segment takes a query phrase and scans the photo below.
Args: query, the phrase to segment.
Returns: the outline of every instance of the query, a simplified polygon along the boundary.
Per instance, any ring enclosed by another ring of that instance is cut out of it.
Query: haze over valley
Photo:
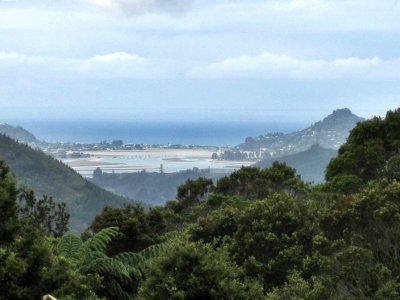
[[[181,300],[400,299],[400,1],[390,0],[0,0],[0,300],[76,300]]]
[[[84,177],[89,178],[96,184],[113,193],[150,205],[161,204],[174,198],[177,188],[187,180],[205,177],[217,180],[245,166],[270,167],[274,161],[286,162],[290,166],[296,169],[300,176],[306,181],[319,183],[324,181],[324,171],[329,162],[336,154],[337,149],[345,142],[350,131],[362,118],[355,115],[348,109],[337,109],[323,119],[302,130],[286,133],[268,133],[254,137],[246,137],[244,143],[233,146],[200,145],[202,140],[195,145],[167,144],[134,144],[115,139],[110,142],[104,141],[97,143],[57,142],[49,143],[45,141],[40,142],[33,134],[20,127],[16,127],[6,124],[0,125],[0,132],[24,143],[28,143],[31,147],[41,149],[46,153],[60,160]],[[38,185],[29,186],[40,194],[47,193]]]

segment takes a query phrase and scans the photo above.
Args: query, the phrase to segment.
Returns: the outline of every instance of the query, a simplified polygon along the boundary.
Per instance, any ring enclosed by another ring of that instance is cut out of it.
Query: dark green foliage
[[[15,181],[4,162],[0,160],[0,214],[2,214],[0,230],[2,239],[0,241],[0,299],[39,299],[45,294],[61,290],[66,299],[98,299],[92,291],[99,283],[99,278],[82,276],[76,272],[75,265],[53,254],[52,240],[46,234],[60,235],[65,229],[68,219],[65,214],[64,206],[60,204],[61,210],[55,209],[56,205],[46,197],[37,201],[33,192],[26,190],[21,191],[17,189]],[[24,199],[19,207],[18,198]],[[62,222],[58,219],[55,215],[61,216]]]
[[[363,184],[363,181],[359,176],[351,174],[340,174],[332,178],[326,186],[327,189],[332,192],[335,193],[351,194],[357,192]]]
[[[400,181],[400,154],[398,154],[391,157],[390,157],[385,166],[384,171],[384,176],[390,180],[395,180]]]
[[[251,205],[238,216],[237,223],[238,229],[233,235],[233,240],[230,248],[233,256],[237,262],[244,265],[249,275],[262,277],[266,288],[282,284],[285,280],[289,270],[300,266],[305,252],[304,246],[300,242],[296,234],[302,226],[299,209],[293,199],[287,196],[275,196],[263,201],[257,202]]]
[[[83,242],[80,238],[73,234],[69,234],[65,236],[58,242],[57,249],[57,253],[65,257],[75,259],[79,259],[80,250],[82,246]]]
[[[108,204],[119,206],[128,201],[127,199],[113,194],[100,188],[83,178],[69,167],[38,150],[34,150],[28,146],[17,142],[5,136],[0,134],[0,160],[4,160],[18,179],[18,182],[26,186],[40,196],[45,195],[53,196],[56,203],[66,202],[68,211],[71,215],[70,224],[71,229],[79,232],[83,231],[98,212],[101,211],[102,207]]]
[[[396,176],[396,165],[394,156],[399,155],[400,135],[400,109],[388,112],[385,119],[375,118],[360,123],[352,130],[346,143],[339,150],[338,156],[331,161],[328,166],[326,172],[326,179],[328,180],[330,189],[334,191],[346,193],[358,190],[362,187],[369,181],[386,175],[392,178]]]
[[[119,231],[117,227],[109,227],[101,230],[92,237],[85,241],[85,242],[82,249],[85,251],[85,255],[91,255],[92,253],[101,252],[105,252],[110,242],[118,235]]]
[[[400,186],[398,182],[389,183],[385,180],[379,183],[373,183],[360,194],[338,198],[333,202],[322,205],[314,200],[297,200],[285,194],[271,196],[264,200],[254,201],[245,207],[240,209],[227,202],[189,227],[190,238],[195,241],[210,243],[217,249],[223,247],[228,250],[231,259],[244,269],[246,275],[256,279],[263,283],[268,299],[391,299],[400,297],[400,267],[398,253],[400,246],[398,239],[400,232]]]
[[[313,280],[308,281],[303,278],[299,272],[294,272],[289,275],[286,283],[279,287],[275,287],[269,294],[268,292],[266,299],[271,300],[298,300],[307,299],[311,300],[328,299],[335,299],[335,294],[328,291],[319,278],[313,278]]]
[[[105,228],[115,226],[119,228],[119,234],[115,237],[114,242],[107,248],[107,254],[112,255],[123,252],[136,252],[160,241],[158,235],[164,232],[165,226],[165,220],[159,208],[152,208],[146,213],[143,207],[139,205],[126,205],[121,208],[117,208],[106,206],[100,214],[96,216],[89,229],[83,236],[89,236],[94,233],[95,234]]]
[[[106,294],[114,297],[123,298],[129,298],[129,294],[123,289],[133,283],[130,269],[128,265],[123,264],[120,260],[109,257],[105,254],[106,249],[110,242],[118,233],[117,227],[111,227],[103,229],[91,238],[83,242],[78,237],[71,235],[65,236],[59,240],[57,248],[58,254],[72,261],[75,266],[79,271],[80,274],[85,275],[96,274],[102,277],[102,286],[95,291],[103,295]]]
[[[10,246],[6,247],[0,245],[0,287],[1,285],[0,299],[33,299],[41,299],[45,294],[64,295],[63,299],[97,299],[92,290],[100,285],[100,280],[94,276],[83,276],[76,271],[75,265],[64,259],[53,254],[51,242],[44,236],[42,232],[30,227],[25,227],[23,232],[19,233],[18,237]]]
[[[309,234],[313,232],[313,225],[310,221],[307,211],[303,209],[302,204],[286,194],[276,194],[264,200],[255,201],[242,210],[229,206],[225,206],[206,217],[198,221],[196,226],[191,227],[191,236],[193,240],[200,240],[205,242],[220,241],[226,239],[227,247],[232,257],[238,264],[243,266],[248,276],[261,279],[266,290],[283,283],[291,269],[301,268],[305,256],[311,253],[312,238]]]
[[[52,266],[51,252],[49,250],[48,244],[42,236],[34,229],[26,228],[26,234],[19,236],[11,246],[0,248],[2,252],[0,260],[0,286],[2,286],[2,293],[3,299],[33,299],[41,296],[41,292],[46,289],[44,281],[45,274],[42,272],[42,268],[48,268]]]
[[[78,237],[73,235],[66,235],[59,240],[57,247],[57,251],[59,255],[68,259],[72,262],[81,275],[90,276],[96,275],[101,277],[102,286],[98,286],[95,291],[99,295],[111,299],[130,299],[136,290],[137,282],[141,276],[140,266],[147,260],[151,259],[160,255],[164,250],[163,245],[154,245],[137,253],[129,252],[121,253],[115,256],[107,256],[106,251],[111,242],[118,235],[119,231],[117,227],[109,227],[101,230],[84,242]]]
[[[243,167],[239,170],[234,172],[229,176],[224,177],[219,180],[216,185],[215,192],[228,196],[233,196],[237,195],[247,199],[261,199],[276,192],[286,192],[295,195],[303,193],[306,189],[306,185],[301,181],[300,177],[296,174],[295,170],[284,163],[274,162],[270,168],[262,169],[251,167]]]
[[[354,242],[354,236],[362,236],[363,238],[359,240],[361,246],[367,245],[372,248],[375,256],[382,262],[395,268],[400,273],[400,265],[397,259],[397,249],[400,249],[400,242],[397,241],[397,236],[400,232],[400,182],[394,182],[387,185],[383,183],[376,186],[369,187],[361,193],[345,199],[345,201],[338,200],[338,203],[324,214],[321,223],[323,229],[327,237],[332,238],[336,238],[340,237],[349,242]],[[335,223],[342,226],[333,226]]]
[[[17,220],[18,215],[17,198],[18,191],[16,187],[15,179],[10,173],[9,169],[4,162],[0,160],[0,244],[8,242],[12,240],[15,233],[18,227]]]
[[[1,208],[0,213],[2,214],[0,230],[1,234],[0,247],[0,299],[39,299],[45,294],[60,289],[66,290],[64,295],[81,295],[84,299],[94,295],[91,289],[95,284],[95,280],[80,276],[74,273],[73,266],[53,254],[51,240],[45,234],[45,224],[52,212],[52,207],[47,206],[48,202],[44,200],[42,208],[46,208],[37,215],[36,198],[32,192],[24,191],[29,197],[30,204],[23,208],[18,207],[16,183],[5,164],[0,161],[0,202]],[[80,284],[73,287],[72,293],[69,284],[75,280],[79,280]],[[22,215],[19,211],[24,211]]]
[[[324,269],[324,276],[325,283],[335,294],[340,299],[394,299],[400,296],[399,282],[400,266],[397,253],[400,246],[397,238],[400,233],[400,186],[398,182],[388,183],[384,181],[380,183],[373,183],[359,194],[338,198],[334,204],[321,215],[320,222],[321,233],[318,238],[314,240],[314,245],[319,252],[330,259]],[[393,295],[388,298],[382,295]]]
[[[239,210],[237,207],[229,205],[224,205],[219,209],[213,211],[206,216],[200,219],[193,225],[189,227],[192,241],[198,241],[200,240],[207,243],[219,243],[224,237],[231,236],[236,232],[238,228],[237,223],[237,218],[239,214]]]
[[[238,208],[245,208],[248,204],[249,200],[261,199],[274,193],[284,193],[300,198],[306,195],[310,187],[303,182],[293,169],[284,164],[276,162],[269,169],[261,169],[249,167],[244,167],[228,176],[221,178],[214,187],[211,180],[201,178],[195,181],[189,181],[179,189],[177,200],[173,201],[167,202],[163,213],[169,230],[181,229],[186,225],[194,222],[203,216],[208,214],[218,208],[225,205],[231,205]]]
[[[216,251],[209,246],[200,244],[190,243],[176,243],[169,248],[166,254],[155,260],[151,263],[146,272],[146,279],[142,284],[138,295],[138,299],[188,299],[263,299],[262,288],[256,283],[242,278],[240,269],[229,261],[227,254],[222,251]]]
[[[190,210],[192,206],[201,202],[213,191],[214,187],[213,181],[210,179],[201,177],[200,179],[194,180],[189,179],[182,185],[178,188],[177,193],[177,198],[178,204],[177,211],[186,211]]]
[[[385,120],[375,119],[357,126],[328,169],[329,184],[313,187],[303,183],[292,168],[277,162],[267,169],[243,168],[222,179],[214,186],[212,181],[203,178],[187,182],[178,191],[177,200],[147,211],[140,206],[130,205],[120,208],[106,207],[84,235],[84,240],[71,234],[57,239],[49,238],[50,230],[45,231],[46,226],[33,226],[33,220],[48,220],[35,213],[26,213],[24,217],[18,216],[16,184],[5,166],[1,164],[0,203],[4,217],[0,245],[0,273],[1,299],[37,299],[49,292],[62,299],[181,299],[400,299],[400,232],[399,131],[400,111],[389,112]],[[28,208],[49,215],[48,204],[37,206],[32,198],[27,198]]]
[[[52,197],[43,196],[40,200],[36,198],[33,191],[24,190],[19,194],[20,207],[19,211],[20,217],[35,227],[39,227],[46,231],[46,233],[55,237],[59,237],[68,231],[69,214],[66,211],[66,203],[55,203]]]

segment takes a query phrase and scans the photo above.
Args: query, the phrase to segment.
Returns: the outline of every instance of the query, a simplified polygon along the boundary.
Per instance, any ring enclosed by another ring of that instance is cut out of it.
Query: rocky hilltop
[[[35,136],[31,133],[22,127],[21,126],[17,126],[15,127],[5,123],[1,123],[0,126],[0,134],[3,134],[19,142],[28,143],[37,143],[39,142]]]
[[[321,121],[315,123],[309,127],[303,130],[287,134],[279,133],[271,133],[257,137],[247,137],[245,143],[239,145],[238,149],[242,151],[255,151],[260,152],[262,158],[273,158],[280,157],[305,151],[309,149],[314,145],[317,144],[326,149],[333,149],[337,150],[346,140],[350,131],[356,124],[364,119],[352,113],[348,108],[336,110]]]

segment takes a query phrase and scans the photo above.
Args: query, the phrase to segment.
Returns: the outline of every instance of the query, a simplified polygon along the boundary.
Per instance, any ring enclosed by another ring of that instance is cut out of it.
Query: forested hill
[[[272,157],[278,157],[292,154],[308,150],[312,145],[317,144],[324,148],[337,150],[341,145],[345,143],[350,131],[356,124],[364,119],[355,115],[348,108],[334,110],[333,113],[326,117],[321,121],[315,123],[309,127],[303,130],[287,134],[279,133],[272,133],[257,137],[247,137],[245,143],[239,145],[238,148],[245,151],[255,151],[262,150],[270,153]]]
[[[400,108],[387,113],[385,118],[374,118],[356,125],[334,159],[327,165],[326,182],[319,185],[310,185],[303,182],[292,168],[283,163],[275,162],[267,169],[244,167],[214,182],[204,177],[187,181],[178,188],[176,198],[162,206],[146,210],[139,205],[128,205],[118,208],[107,206],[96,217],[81,237],[69,234],[62,237],[59,224],[64,218],[52,219],[54,210],[42,210],[47,206],[19,202],[14,180],[5,164],[0,161],[0,273],[1,299],[39,299],[48,293],[59,299],[234,299],[239,300],[322,299],[400,299],[399,233],[400,229]],[[320,151],[315,145],[308,153]]]
[[[119,206],[128,201],[128,199],[114,194],[99,187],[85,179],[69,167],[38,150],[34,150],[27,145],[19,143],[4,135],[0,134],[0,159],[6,162],[18,179],[20,183],[33,190],[39,196],[45,195],[52,196],[57,201],[62,201],[67,203],[68,210],[71,215],[70,228],[76,231],[80,231],[87,227],[89,223],[94,217],[107,204]]]
[[[324,181],[324,172],[326,167],[329,163],[331,159],[335,157],[337,153],[337,151],[333,149],[326,149],[317,144],[315,144],[309,149],[303,152],[281,157],[276,159],[272,159],[262,160],[254,165],[258,167],[265,168],[272,166],[274,161],[284,162],[295,169],[301,175],[302,179],[308,182],[320,183]]]
[[[39,142],[35,136],[30,132],[23,128],[19,126],[14,127],[8,124],[3,123],[1,124],[0,125],[0,133],[12,138],[13,139],[21,142],[30,143],[35,143]]]
[[[183,171],[171,173],[144,172],[120,173],[109,173],[103,172],[99,169],[94,172],[93,181],[97,185],[115,193],[124,196],[134,199],[139,199],[144,203],[151,205],[157,205],[164,204],[167,200],[175,199],[177,190],[178,187],[185,183],[189,179],[194,180],[203,177],[209,178],[216,180],[224,175],[220,173],[214,173],[207,169],[201,170],[197,168],[194,168]]]

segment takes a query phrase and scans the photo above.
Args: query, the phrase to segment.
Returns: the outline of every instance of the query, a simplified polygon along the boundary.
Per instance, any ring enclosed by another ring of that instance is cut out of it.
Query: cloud
[[[400,81],[400,58],[396,58],[385,60],[377,56],[368,58],[351,57],[328,60],[324,59],[301,59],[289,55],[266,52],[256,55],[244,55],[233,57],[217,62],[202,66],[193,67],[181,65],[178,61],[143,57],[136,54],[124,52],[115,52],[97,55],[86,58],[61,58],[46,56],[40,56],[28,55],[15,52],[0,52],[0,75],[3,79],[18,78],[80,78],[84,80],[127,80],[177,78],[182,70],[186,77],[197,79],[260,79],[271,80],[276,79],[287,80],[310,81],[345,80]]]
[[[160,12],[164,12],[176,14],[182,13],[191,7],[193,0],[84,0],[91,4],[105,9],[109,9],[114,10],[127,15],[139,15],[147,13]]]
[[[125,52],[116,52],[114,53],[102,55],[97,55],[89,59],[90,62],[101,63],[110,63],[119,62],[132,63],[143,64],[147,62],[148,60],[137,55],[133,54],[129,54]]]
[[[54,57],[46,56],[28,55],[16,52],[0,52],[0,79],[8,81],[13,80],[19,80],[30,77],[35,78],[39,77],[43,75],[46,76],[51,73],[52,74],[57,73],[59,69],[71,63],[71,60],[67,59],[59,59]]]
[[[21,77],[35,77],[40,76],[52,78],[54,76],[66,78],[70,77],[74,78],[81,77],[88,79],[147,79],[164,78],[173,75],[173,66],[168,62],[163,60],[144,58],[135,54],[131,54],[124,52],[118,52],[90,57],[85,59],[75,58],[60,58],[41,56],[35,56],[12,52],[0,52],[0,75],[9,76],[14,74],[16,78]]]
[[[37,63],[42,63],[53,59],[49,57],[27,55],[15,52],[0,52],[0,63],[30,63],[28,64]]]
[[[167,77],[173,73],[173,66],[165,60],[150,59],[144,58],[135,54],[131,54],[124,52],[116,52],[114,53],[94,56],[86,60],[80,61],[70,67],[70,69],[82,74],[90,74],[99,78],[136,79],[142,79],[163,78]]]
[[[254,56],[244,55],[226,59],[222,61],[203,66],[195,67],[188,71],[187,76],[194,78],[208,79],[225,78],[251,78],[274,79],[316,80],[334,80],[338,79],[373,80],[400,80],[400,58],[385,61],[378,57],[367,58],[351,57],[331,60],[315,59],[306,60],[300,59],[287,55],[265,52]]]

